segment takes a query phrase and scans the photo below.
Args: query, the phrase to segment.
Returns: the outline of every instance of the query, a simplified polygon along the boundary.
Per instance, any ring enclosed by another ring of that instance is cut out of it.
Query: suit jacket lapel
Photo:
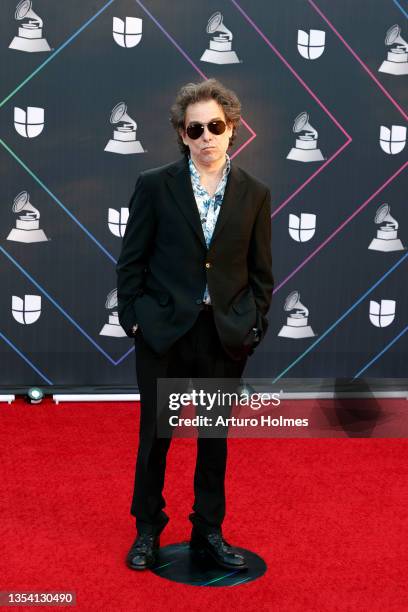
[[[202,228],[201,221],[197,205],[195,199],[190,176],[187,159],[183,158],[182,160],[170,169],[169,168],[167,183],[174,197],[176,203],[205,248],[207,248]]]
[[[241,175],[240,170],[231,163],[230,173],[228,177],[223,199],[214,230],[210,245],[210,248],[219,235],[226,223],[228,218],[233,210],[237,214],[239,210],[239,201],[245,194],[245,182]]]
[[[172,193],[176,203],[205,248],[207,248],[197,205],[195,199],[191,181],[187,158],[183,158],[176,164],[171,167],[168,171],[167,183]],[[219,235],[226,223],[229,216],[233,210],[238,211],[239,205],[239,201],[245,194],[245,181],[240,170],[231,163],[231,167],[223,199],[211,241],[210,248]]]

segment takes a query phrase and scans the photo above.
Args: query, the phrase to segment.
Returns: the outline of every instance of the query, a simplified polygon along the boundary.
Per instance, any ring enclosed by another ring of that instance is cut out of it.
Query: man
[[[136,517],[137,536],[127,556],[127,565],[133,569],[144,569],[154,564],[161,532],[169,520],[164,511],[165,501],[162,495],[167,452],[172,438],[157,437],[157,378],[221,378],[239,381],[248,357],[263,338],[268,324],[266,317],[272,298],[270,195],[269,189],[230,161],[227,151],[233,142],[240,119],[240,103],[236,95],[213,78],[196,84],[190,83],[181,88],[171,111],[171,118],[183,156],[178,162],[140,173],[129,207],[129,217],[117,268],[118,310],[121,325],[129,337],[135,337],[136,367],[141,403],[140,432],[131,514]],[[189,518],[193,525],[190,543],[191,550],[209,555],[220,567],[246,569],[245,559],[224,540],[221,528],[225,513],[224,485],[227,453],[227,438],[197,438],[197,457],[194,481],[195,502]]]

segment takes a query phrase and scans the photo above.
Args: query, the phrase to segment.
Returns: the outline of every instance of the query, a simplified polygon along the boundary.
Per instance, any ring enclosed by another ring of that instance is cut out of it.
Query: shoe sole
[[[157,558],[157,552],[154,556],[153,560],[149,563],[143,566],[134,565],[127,561],[126,562],[127,567],[133,570],[140,571],[142,571],[150,568],[155,565]]]

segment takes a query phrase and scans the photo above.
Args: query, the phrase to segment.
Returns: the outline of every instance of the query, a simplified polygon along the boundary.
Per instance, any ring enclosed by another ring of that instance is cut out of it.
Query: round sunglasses
[[[214,120],[207,123],[192,122],[186,127],[186,132],[190,139],[195,140],[199,138],[203,134],[205,125],[211,133],[216,135],[220,135],[225,132],[226,127],[226,123],[222,120]]]

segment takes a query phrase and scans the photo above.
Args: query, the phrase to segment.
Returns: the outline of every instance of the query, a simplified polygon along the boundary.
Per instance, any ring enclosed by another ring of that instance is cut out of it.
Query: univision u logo
[[[375,326],[381,328],[389,326],[393,322],[395,318],[396,306],[396,300],[382,299],[380,304],[374,300],[370,300],[369,311],[369,318],[371,323]]]
[[[25,325],[34,323],[38,320],[41,314],[41,296],[37,295],[32,295],[26,294],[22,300],[19,296],[12,295],[12,310],[13,318],[18,322]]]
[[[126,17],[124,22],[121,18],[113,17],[113,38],[118,45],[125,48],[130,48],[138,45],[142,37],[142,19],[134,17]]]
[[[44,109],[42,108],[29,106],[26,110],[16,107],[14,109],[14,125],[16,130],[22,137],[29,138],[33,138],[39,135],[43,131],[44,125]]]
[[[397,154],[401,152],[404,148],[406,143],[406,138],[407,130],[406,126],[392,125],[390,130],[388,127],[381,125],[380,128],[380,145],[383,151],[388,154]]]
[[[298,30],[298,36],[297,47],[300,55],[306,59],[313,60],[319,58],[323,53],[325,49],[325,31],[312,29],[308,33],[302,30]]]

